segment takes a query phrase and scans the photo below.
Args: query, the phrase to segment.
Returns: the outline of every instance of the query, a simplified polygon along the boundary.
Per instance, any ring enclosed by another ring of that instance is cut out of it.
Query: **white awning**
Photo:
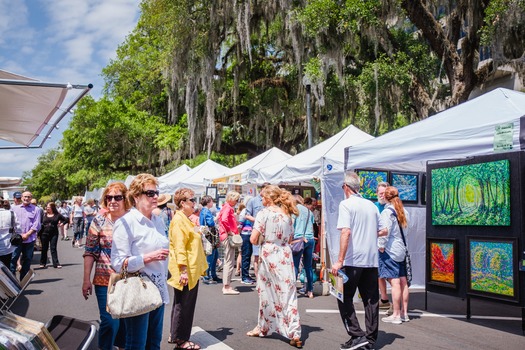
[[[0,149],[33,148],[41,148],[48,137],[59,122],[92,87],[92,85],[77,85],[54,83],[48,83],[0,70],[0,139],[17,145],[0,145]]]

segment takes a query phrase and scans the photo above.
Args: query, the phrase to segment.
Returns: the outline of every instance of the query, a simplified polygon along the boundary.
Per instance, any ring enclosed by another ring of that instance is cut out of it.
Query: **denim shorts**
[[[395,278],[406,277],[407,274],[406,271],[405,261],[399,262],[394,261],[386,251],[382,252],[384,253],[379,252],[379,262],[378,267],[379,277],[384,278]]]

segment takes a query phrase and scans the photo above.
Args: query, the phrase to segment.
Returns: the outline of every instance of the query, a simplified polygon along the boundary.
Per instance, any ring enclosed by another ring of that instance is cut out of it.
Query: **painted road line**
[[[408,315],[412,317],[425,317],[446,318],[450,318],[465,319],[467,315],[447,314],[439,314],[416,310],[408,313]],[[521,318],[517,317],[488,316],[471,315],[471,319],[491,320],[512,321],[521,321]],[[338,310],[330,309],[306,309],[306,313],[333,314],[338,314],[339,312]],[[364,311],[356,310],[356,314],[364,314]],[[384,315],[384,312],[380,312],[380,315]]]
[[[234,350],[222,342],[201,328],[199,327],[192,327],[191,336],[191,341],[192,341],[200,345],[202,349],[219,350]]]

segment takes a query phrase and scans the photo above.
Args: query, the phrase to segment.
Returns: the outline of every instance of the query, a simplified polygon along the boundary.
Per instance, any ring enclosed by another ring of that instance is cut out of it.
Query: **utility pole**
[[[310,84],[306,84],[306,108],[307,126],[308,146],[309,149],[313,146],[311,118],[311,108],[310,104],[311,92],[311,86]]]

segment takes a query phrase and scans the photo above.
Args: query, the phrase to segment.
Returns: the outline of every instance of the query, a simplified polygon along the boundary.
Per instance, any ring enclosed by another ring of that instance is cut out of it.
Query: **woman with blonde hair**
[[[169,297],[167,283],[167,264],[169,241],[165,234],[165,225],[163,219],[151,213],[157,207],[159,192],[157,188],[158,182],[156,178],[149,174],[138,174],[129,186],[128,197],[133,207],[115,223],[113,233],[113,241],[111,251],[111,264],[118,274],[125,266],[130,273],[139,272],[146,276],[155,284],[159,291],[164,304],[169,303]],[[160,344],[162,340],[164,305],[160,305],[160,307],[145,314],[126,318],[124,320],[126,332],[126,349],[160,349]]]
[[[405,255],[406,229],[408,226],[408,214],[403,205],[396,187],[387,186],[384,193],[385,207],[381,214],[380,221],[380,228],[378,241],[379,257],[379,277],[384,278],[391,284],[391,289],[393,309],[392,315],[382,318],[382,321],[387,323],[398,324],[409,321],[408,312],[408,307],[409,291],[406,277],[407,273],[405,265]]]
[[[85,251],[83,255],[84,261],[84,275],[82,289],[83,297],[87,300],[92,293],[94,288],[101,320],[99,330],[98,347],[103,350],[112,350],[113,346],[124,347],[124,324],[123,319],[113,319],[110,314],[106,311],[107,293],[109,280],[111,273],[115,272],[111,266],[111,252],[113,237],[113,230],[115,222],[127,212],[132,207],[127,197],[127,189],[124,183],[120,182],[113,182],[104,189],[101,200],[101,207],[105,209],[104,213],[96,216],[92,221],[86,238]],[[91,283],[91,274],[95,265],[95,272]]]
[[[80,247],[80,245],[84,231],[84,219],[85,221],[84,207],[82,204],[82,197],[79,196],[75,197],[73,206],[71,211],[71,215],[70,222],[73,226],[73,230],[74,238],[72,242],[72,247]]]
[[[260,247],[260,254],[257,281],[257,289],[259,297],[258,325],[246,335],[253,337],[263,337],[271,333],[276,332],[290,339],[290,345],[302,348],[300,319],[297,306],[296,278],[290,243],[293,238],[293,223],[291,215],[299,215],[295,200],[289,192],[272,185],[265,187],[261,195],[265,207],[257,214],[250,240],[254,244],[259,243],[259,236],[263,234],[263,242]]]
[[[201,235],[197,229],[197,225],[189,219],[194,212],[196,199],[192,190],[188,188],[182,188],[175,191],[174,198],[177,209],[170,224],[169,234],[170,246],[170,253],[169,270],[171,277],[167,283],[174,288],[174,298],[171,315],[170,335],[167,342],[176,344],[176,349],[200,349],[200,345],[190,342],[190,338],[194,315],[200,277],[208,268],[202,242]]]
[[[224,249],[223,285],[223,295],[238,295],[239,291],[231,287],[231,282],[233,275],[235,263],[235,247],[231,247],[229,236],[238,235],[239,233],[234,208],[240,198],[240,194],[235,191],[229,191],[226,196],[224,205],[222,207],[218,215],[219,233],[221,243]]]

